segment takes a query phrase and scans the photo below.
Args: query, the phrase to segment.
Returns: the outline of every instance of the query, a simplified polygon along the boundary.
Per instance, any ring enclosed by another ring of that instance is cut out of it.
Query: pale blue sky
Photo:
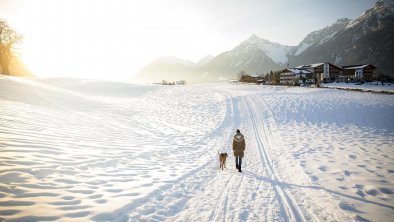
[[[210,54],[214,56],[224,51],[228,51],[253,34],[274,42],[289,45],[296,45],[310,32],[323,28],[333,23],[339,18],[355,18],[374,5],[375,0],[224,0],[146,0],[140,1],[109,0],[0,0],[0,18],[6,19],[12,26],[24,35],[24,41],[21,47],[22,59],[37,76],[74,76],[90,78],[111,78],[124,81],[154,59],[161,56],[174,56],[196,62],[203,56]]]
[[[186,7],[194,8],[200,11],[203,16],[202,18],[214,29],[226,36],[231,35],[235,42],[242,40],[253,33],[263,38],[283,44],[290,45],[296,45],[308,34],[313,31],[320,29],[333,23],[339,18],[355,18],[362,14],[365,10],[371,8],[374,4],[376,0],[274,0],[249,0],[244,1],[236,0],[218,0],[214,1],[206,0],[195,0],[193,4],[188,1],[184,3]]]

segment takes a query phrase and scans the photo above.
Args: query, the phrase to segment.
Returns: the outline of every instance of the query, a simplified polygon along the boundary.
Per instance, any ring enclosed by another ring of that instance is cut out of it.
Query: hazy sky
[[[355,18],[374,5],[375,0],[232,0],[143,0],[139,1],[111,0],[0,0],[0,18],[6,19],[12,27],[24,35],[24,41],[20,46],[21,55],[25,64],[38,76],[69,76],[87,78],[126,80],[145,65],[160,56],[174,56],[196,62],[202,57],[209,54],[214,56],[221,52],[230,50],[251,35],[255,34],[271,41],[289,45],[297,45],[309,33],[334,23],[339,17]]]

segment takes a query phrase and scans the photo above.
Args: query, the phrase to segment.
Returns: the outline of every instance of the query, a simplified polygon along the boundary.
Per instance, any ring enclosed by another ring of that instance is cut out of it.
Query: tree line
[[[264,73],[258,74],[256,74],[256,77],[252,77],[243,70],[242,70],[237,74],[239,81],[244,82],[255,82],[257,77],[257,79],[264,79],[267,83],[274,84],[279,84],[280,82],[280,75],[283,70],[276,71],[272,71],[272,69],[269,73],[263,74]]]

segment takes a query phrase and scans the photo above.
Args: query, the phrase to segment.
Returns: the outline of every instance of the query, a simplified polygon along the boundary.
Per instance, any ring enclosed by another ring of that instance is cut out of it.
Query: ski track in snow
[[[297,204],[291,194],[285,186],[281,185],[281,182],[276,172],[274,167],[272,165],[271,159],[266,149],[267,143],[264,144],[261,138],[264,138],[267,142],[268,140],[266,132],[262,135],[259,131],[258,125],[263,125],[262,129],[265,131],[264,123],[259,124],[255,118],[252,118],[255,111],[251,108],[252,106],[250,101],[247,101],[245,105],[247,107],[252,120],[252,129],[254,129],[255,138],[257,139],[259,148],[260,154],[265,166],[264,167],[268,170],[270,179],[274,182],[274,186],[276,193],[280,199],[283,205],[285,205],[285,211],[288,218],[293,221],[305,221],[305,219]]]
[[[0,77],[0,221],[259,221],[388,221],[394,214],[394,161],[394,101],[392,95],[341,91],[328,89],[315,89],[246,85],[230,85],[222,83],[184,86],[148,86],[63,79],[35,80],[7,77]],[[238,127],[245,136],[247,146],[241,174],[236,171],[231,148],[233,134]],[[229,152],[226,170],[219,170],[217,151]]]

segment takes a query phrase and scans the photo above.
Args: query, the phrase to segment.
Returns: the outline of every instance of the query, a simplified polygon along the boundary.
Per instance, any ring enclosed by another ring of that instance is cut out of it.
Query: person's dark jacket
[[[233,142],[233,150],[234,156],[237,156],[244,157],[245,143],[244,137],[241,133],[237,133],[234,135]]]

